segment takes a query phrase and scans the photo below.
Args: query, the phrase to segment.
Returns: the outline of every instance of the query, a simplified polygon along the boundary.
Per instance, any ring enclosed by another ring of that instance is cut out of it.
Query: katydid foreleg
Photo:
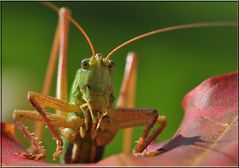
[[[136,115],[131,117],[129,116],[131,115],[126,112],[130,113],[134,111],[129,109],[125,110],[117,109],[119,116],[117,113],[113,113],[116,118],[120,120],[120,115],[124,115],[126,116],[128,115],[128,121],[127,120],[127,116],[126,118],[126,122],[127,122],[129,121],[132,125],[128,128],[124,130],[123,151],[125,153],[129,153],[129,150],[131,146],[132,132],[131,128],[130,127],[138,126],[138,125],[143,117],[137,119],[137,116],[141,116],[140,112],[141,113],[151,113],[151,118],[152,119],[147,119],[147,117],[145,118],[145,124],[149,124],[140,138],[137,142],[137,144],[134,150],[132,150],[136,153],[142,152],[160,133],[165,127],[166,125],[166,118],[163,116],[158,116],[156,110],[152,110],[144,109],[140,110]],[[121,88],[120,95],[117,102],[117,107],[126,107],[130,108],[134,107],[135,95],[136,86],[137,66],[137,56],[134,52],[130,52],[127,57],[124,79],[122,83]],[[156,122],[160,124],[160,127],[146,140],[150,131],[150,130]],[[120,125],[117,126],[121,128],[120,124],[124,125],[124,122],[120,123],[119,121]],[[154,112],[154,116],[152,115]]]

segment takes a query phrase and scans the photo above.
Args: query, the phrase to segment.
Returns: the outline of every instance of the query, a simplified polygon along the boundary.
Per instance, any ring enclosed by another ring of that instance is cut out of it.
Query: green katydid
[[[137,142],[136,146],[133,151],[135,154],[142,153],[147,147],[161,132],[165,127],[167,122],[165,116],[158,115],[156,109],[140,109],[132,108],[134,103],[134,92],[136,76],[137,61],[137,57],[135,53],[130,53],[127,58],[127,64],[119,98],[117,102],[117,108],[113,107],[114,97],[112,86],[114,63],[109,58],[117,51],[123,47],[139,39],[163,32],[180,29],[216,26],[222,26],[233,25],[233,23],[218,22],[212,23],[199,23],[182,25],[164,28],[140,35],[123,43],[111,51],[105,58],[99,53],[95,53],[94,48],[88,36],[79,24],[72,18],[68,9],[64,8],[59,8],[51,4],[47,4],[59,13],[59,19],[49,63],[48,71],[46,77],[43,93],[29,92],[28,99],[36,111],[16,110],[13,115],[17,125],[28,139],[33,143],[33,153],[20,153],[23,158],[38,160],[46,158],[46,149],[39,143],[41,143],[33,134],[32,135],[19,119],[24,118],[42,122],[47,125],[56,141],[57,145],[56,151],[53,156],[54,159],[62,155],[62,162],[95,162],[101,159],[104,147],[114,138],[118,130],[141,125],[148,125]],[[76,26],[84,36],[90,46],[92,54],[90,58],[84,59],[81,64],[81,68],[77,72],[75,79],[72,86],[69,103],[67,99],[66,68],[68,29],[70,21]],[[59,56],[57,86],[57,93],[56,98],[48,96],[49,89],[53,68],[59,51]],[[58,110],[56,114],[46,113],[43,107],[49,107]],[[160,125],[150,137],[149,135],[150,129],[156,124]],[[59,127],[59,132],[54,129]],[[152,152],[147,155],[155,155]]]

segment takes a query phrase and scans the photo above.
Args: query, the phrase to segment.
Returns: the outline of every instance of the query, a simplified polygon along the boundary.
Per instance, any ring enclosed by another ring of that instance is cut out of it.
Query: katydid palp
[[[28,92],[28,99],[38,113],[33,111],[17,110],[14,113],[14,118],[18,127],[20,127],[25,135],[32,141],[34,149],[33,153],[21,153],[23,157],[36,160],[45,158],[46,150],[41,146],[39,141],[27,130],[20,120],[20,118],[27,118],[32,120],[41,121],[45,123],[51,131],[57,143],[57,149],[53,157],[56,158],[63,152],[64,162],[95,162],[101,159],[104,146],[108,144],[114,137],[119,129],[141,125],[148,125],[135,148],[135,153],[141,153],[155,138],[162,130],[166,125],[166,121],[165,116],[158,116],[156,110],[152,109],[142,109],[126,108],[132,106],[134,99],[134,89],[136,73],[136,66],[137,58],[134,53],[130,53],[127,59],[127,63],[125,77],[122,85],[121,92],[116,108],[113,107],[114,96],[112,86],[112,73],[114,69],[114,64],[110,59],[111,55],[119,49],[136,40],[155,34],[172,30],[187,28],[214,26],[221,26],[230,25],[233,23],[201,23],[182,25],[160,29],[138,36],[117,47],[104,58],[99,54],[95,54],[93,46],[85,32],[81,27],[71,16],[69,11],[65,8],[59,8],[53,8],[59,12],[59,24],[58,24],[49,67],[55,66],[52,64],[56,58],[57,52],[59,47],[59,56],[57,94],[56,98],[50,97],[45,93],[43,94],[32,92]],[[91,47],[92,53],[91,57],[82,61],[81,67],[77,72],[71,91],[69,104],[67,101],[66,84],[66,57],[68,30],[68,22],[73,23],[83,34]],[[46,114],[44,110],[45,106],[59,110],[56,114]],[[152,136],[148,137],[149,129],[156,123],[160,125]],[[60,133],[64,138],[64,151],[62,146],[63,144]],[[58,126],[60,135],[54,128]],[[52,68],[49,68],[48,76]],[[47,81],[52,80],[47,77]]]

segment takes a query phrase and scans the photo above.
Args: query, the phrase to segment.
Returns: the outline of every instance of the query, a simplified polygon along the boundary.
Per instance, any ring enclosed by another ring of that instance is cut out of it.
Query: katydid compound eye
[[[81,64],[81,68],[86,69],[90,68],[89,67],[89,61],[87,60],[82,60]]]

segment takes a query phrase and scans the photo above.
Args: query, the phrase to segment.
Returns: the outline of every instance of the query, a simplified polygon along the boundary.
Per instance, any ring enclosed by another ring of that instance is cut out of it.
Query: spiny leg
[[[62,100],[57,99],[53,97],[48,96],[38,93],[33,92],[29,92],[28,95],[28,99],[29,101],[36,110],[41,116],[43,121],[48,127],[52,133],[55,140],[56,140],[57,146],[56,152],[54,153],[53,157],[54,159],[58,157],[61,153],[62,152],[62,148],[63,142],[58,133],[54,128],[46,114],[42,108],[42,106],[45,107],[50,107],[61,111],[70,112],[80,111],[80,107],[79,106],[70,104]]]
[[[41,146],[41,141],[39,141],[37,137],[34,136],[34,133],[30,133],[30,131],[28,129],[20,120],[16,119],[15,118],[15,122],[17,126],[22,132],[27,139],[32,142],[33,152],[34,153],[31,153],[21,152],[20,155],[21,156],[28,159],[35,160],[45,159],[46,155],[46,148],[45,150],[43,146]]]
[[[42,109],[40,106],[34,99],[30,98],[29,97],[29,101],[32,105],[39,113],[42,117],[43,121],[45,122],[49,129],[52,133],[53,134],[53,138],[56,140],[57,146],[56,152],[53,155],[53,159],[55,160],[62,152],[63,148],[62,145],[63,147],[63,142],[60,136],[56,130],[55,130],[53,126],[50,122],[50,121],[46,115],[46,114]]]
[[[119,98],[117,103],[117,107],[132,107],[134,106],[135,92],[136,81],[137,69],[137,57],[135,53],[129,53],[127,59],[124,78],[121,88],[121,90]],[[148,125],[144,131],[144,132],[140,138],[134,150],[135,153],[139,153],[143,151],[160,133],[164,128],[166,125],[166,119],[161,122],[160,125],[154,133],[149,137],[148,136],[149,133],[154,124],[158,121],[163,117],[157,115],[155,112],[154,116],[151,116],[150,123],[148,120]],[[129,153],[129,151],[131,143],[132,136],[132,132],[131,128],[127,128],[129,129],[125,129],[123,145],[123,152],[125,153]],[[129,122],[132,122],[132,117],[128,118]],[[124,112],[121,113],[124,115]]]
[[[31,120],[43,122],[43,119],[40,114],[35,112],[36,111],[16,110],[15,110],[13,114],[13,117],[18,127],[22,131],[26,138],[32,142],[33,152],[34,153],[29,153],[23,152],[19,154],[22,156],[28,159],[37,160],[44,159],[46,155],[46,151],[42,145],[41,147],[41,142],[35,135],[34,137],[34,133],[30,133],[30,132],[28,129],[20,120],[22,118],[30,119]],[[78,128],[82,125],[84,124],[83,119],[79,118],[75,118],[68,121],[67,121],[65,117],[54,114],[47,114],[49,120],[53,126],[57,127],[70,128],[74,129],[74,130]]]
[[[134,107],[135,96],[136,84],[137,66],[137,56],[135,53],[131,52],[127,54],[127,57],[125,71],[123,81],[121,87],[120,94],[117,103],[117,107]],[[124,130],[123,147],[123,152],[127,154],[130,153],[131,144],[132,140],[132,128],[128,128]]]
[[[159,114],[155,114],[154,116],[146,128],[141,136],[137,142],[137,143],[133,151],[133,153],[137,155],[137,153],[142,153],[152,141],[156,139],[156,138],[162,131],[166,126],[167,122],[165,117],[159,116],[157,115]],[[155,130],[151,136],[149,136],[150,131],[156,123],[158,123],[160,124],[158,128]],[[148,155],[150,155],[149,153]]]
[[[137,144],[134,149],[133,152],[136,154],[143,152],[147,147],[161,132],[165,127],[167,123],[166,118],[167,117],[158,115],[156,110],[152,109],[147,109],[127,108],[118,108],[116,109],[111,109],[113,110],[108,113],[111,114],[111,122],[109,123],[105,122],[102,122],[102,127],[105,129],[111,130],[112,128],[112,131],[120,129],[128,128],[137,126],[146,125],[148,125],[147,126],[142,135],[137,142]],[[155,130],[151,136],[148,136],[150,132],[151,128],[156,124],[159,124],[158,128]],[[147,154],[150,155],[154,155],[151,153]]]

